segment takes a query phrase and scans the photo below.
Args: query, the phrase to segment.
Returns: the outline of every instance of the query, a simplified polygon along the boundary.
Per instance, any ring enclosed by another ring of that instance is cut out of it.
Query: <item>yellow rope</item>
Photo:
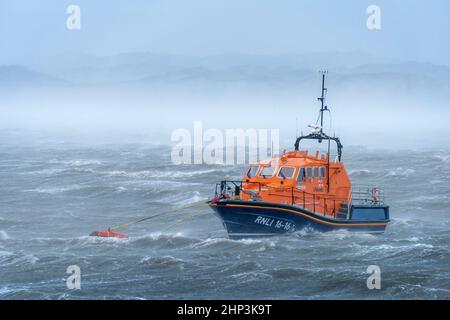
[[[119,225],[111,227],[107,230],[111,231],[116,230],[121,230],[133,224],[134,224],[147,220],[171,213],[175,213],[188,208],[194,207],[198,205],[207,205],[206,200],[202,200],[197,202],[188,205],[173,209],[169,211],[162,212],[154,215],[149,216],[135,220]]]
[[[194,217],[200,214],[205,208],[200,208],[193,213],[189,215],[184,217],[185,218],[180,219],[176,222],[165,229],[167,230],[177,225]]]

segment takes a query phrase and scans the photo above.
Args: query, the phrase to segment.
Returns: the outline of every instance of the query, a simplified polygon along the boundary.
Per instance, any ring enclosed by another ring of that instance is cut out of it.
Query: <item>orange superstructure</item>
[[[299,205],[312,211],[335,217],[342,206],[348,204],[351,191],[351,182],[342,163],[338,161],[329,161],[328,154],[316,153],[310,156],[307,151],[290,151],[266,161],[250,165],[246,170],[244,174],[240,199],[245,200],[259,200],[267,202],[295,205]]]

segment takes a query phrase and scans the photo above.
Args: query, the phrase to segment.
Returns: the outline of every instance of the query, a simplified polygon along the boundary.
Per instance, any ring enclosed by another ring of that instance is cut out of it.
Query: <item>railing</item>
[[[297,186],[289,187],[268,188],[269,196],[285,199],[282,203],[298,206],[313,212],[325,215],[330,215],[336,218],[348,219],[350,211],[352,205],[384,205],[384,192],[378,187],[373,187],[360,185],[356,185],[350,190],[348,198],[335,197],[324,194],[309,193],[304,190],[299,190]],[[250,196],[250,198],[256,201],[261,200],[260,195],[261,190],[267,185],[260,182],[244,182],[251,185],[252,183],[258,187],[254,190],[242,190],[243,181],[230,181],[226,180],[216,184],[215,192],[215,196],[224,195],[228,195],[233,198],[240,197],[241,192],[244,192]]]
[[[299,190],[295,187],[285,187],[283,188],[279,188],[280,192],[273,191],[269,191],[269,195],[281,198],[285,198],[287,199],[286,203],[300,207],[313,212],[325,215],[330,215],[335,218],[340,217],[339,213],[342,213],[341,208],[343,204],[347,205],[346,199],[325,194],[309,193],[303,190]],[[347,217],[347,212],[345,212],[345,217]],[[290,195],[287,194],[289,190]]]
[[[384,190],[378,186],[358,185],[353,185],[351,192],[352,196],[351,200],[353,205],[368,205],[375,206],[379,205],[380,206],[384,205],[385,196],[384,194]]]
[[[242,190],[242,181],[237,181],[225,180],[215,184],[215,195],[216,197],[220,195],[230,195],[231,197],[235,197],[240,196],[240,194]]]
[[[320,213],[324,215],[328,214],[337,217],[340,209],[340,205],[346,200],[326,195],[318,195],[314,193],[309,193],[303,190],[299,190],[295,187],[284,187],[276,188],[278,191],[268,189],[270,196],[287,199],[280,202],[283,203],[298,206],[313,212]],[[215,196],[223,195],[227,195],[233,198],[240,196],[241,192],[243,192],[250,196],[250,198],[257,201],[260,200],[260,192],[266,184],[259,182],[245,182],[248,184],[253,184],[257,186],[254,190],[242,190],[242,181],[230,181],[226,180],[216,184],[215,189]]]

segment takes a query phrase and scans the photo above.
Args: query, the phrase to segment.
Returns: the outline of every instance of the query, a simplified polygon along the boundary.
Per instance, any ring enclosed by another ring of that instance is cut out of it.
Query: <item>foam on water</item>
[[[363,176],[368,175],[372,173],[370,170],[366,169],[361,169],[359,170],[351,170],[347,173],[351,176]]]
[[[160,269],[171,268],[175,267],[178,268],[182,269],[183,266],[185,262],[181,259],[176,258],[172,256],[152,257],[147,257],[149,256],[142,258],[139,263],[146,266],[147,267],[152,267]]]
[[[434,157],[437,159],[441,160],[443,162],[450,162],[450,155],[435,155]]]
[[[414,169],[408,168],[405,169],[401,167],[400,167],[393,170],[391,170],[384,176],[387,177],[407,177],[415,173],[416,172]]]
[[[181,171],[171,170],[173,171],[166,170],[162,171],[158,170],[127,171],[119,170],[121,171],[111,171],[103,173],[109,176],[118,176],[132,178],[140,178],[138,179],[146,178],[150,178],[157,179],[162,178],[166,179],[171,178],[189,178],[201,175],[207,175],[213,173],[217,173],[224,172],[224,169],[220,168],[220,169],[193,170],[191,171]]]
[[[10,239],[10,237],[6,231],[2,230],[0,230],[0,240],[5,240]]]
[[[83,159],[63,160],[55,159],[51,159],[51,160],[47,162],[50,164],[60,164],[71,167],[75,167],[93,165],[100,165],[103,163],[99,160]]]
[[[78,190],[79,190],[86,187],[85,186],[77,185],[68,185],[70,186],[59,187],[55,187],[45,188],[41,187],[33,189],[28,189],[22,191],[24,192],[32,192],[41,193],[52,194],[52,195],[71,191]]]

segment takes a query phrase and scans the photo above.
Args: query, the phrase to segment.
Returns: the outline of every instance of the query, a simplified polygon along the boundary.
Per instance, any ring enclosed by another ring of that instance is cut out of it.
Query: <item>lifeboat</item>
[[[325,73],[322,73],[322,96],[318,99],[321,103],[319,118],[320,122],[313,126],[314,132],[296,138],[293,150],[284,152],[280,155],[267,160],[252,164],[247,167],[241,180],[237,181],[222,181],[216,185],[215,197],[208,203],[214,213],[222,222],[230,238],[263,237],[282,234],[289,234],[303,229],[326,232],[341,229],[372,233],[384,233],[389,221],[389,207],[384,202],[383,190],[378,186],[353,186],[342,161],[342,144],[338,137],[327,135],[323,130],[323,113],[330,110],[325,106]],[[301,149],[300,144],[307,140],[326,145],[328,151],[324,153],[317,151],[311,153]],[[331,160],[330,153],[331,144],[336,147],[337,153],[335,158]]]

